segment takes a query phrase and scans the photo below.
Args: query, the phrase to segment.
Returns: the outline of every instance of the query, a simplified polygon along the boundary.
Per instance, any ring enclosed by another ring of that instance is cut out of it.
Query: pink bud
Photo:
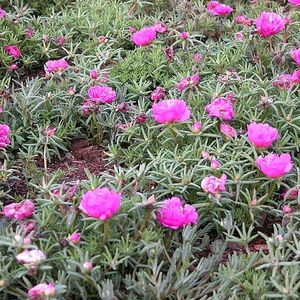
[[[197,134],[198,133],[201,131],[202,127],[202,126],[201,122],[197,121],[192,125],[192,132]]]
[[[84,271],[88,273],[89,272],[93,269],[93,266],[91,262],[89,261],[85,262],[83,265]]]
[[[137,124],[141,124],[145,122],[147,118],[145,113],[142,113],[136,117],[135,120]]]
[[[97,79],[98,75],[98,73],[96,69],[93,69],[90,73],[90,77],[93,79]]]
[[[41,40],[42,38],[42,41],[48,42],[49,40],[49,36],[45,34],[43,34]]]
[[[182,40],[186,40],[189,36],[187,32],[182,32],[180,35],[180,36]]]
[[[64,36],[58,36],[56,39],[56,43],[59,47],[60,46],[64,45],[65,41],[65,40]]]
[[[281,234],[277,234],[279,235],[276,235],[276,239],[279,239],[277,240],[282,241],[283,240],[283,236]]]
[[[198,63],[202,63],[202,55],[201,54],[197,52],[197,53],[194,54],[194,61]]]
[[[256,206],[257,204],[257,199],[253,199],[253,201],[252,199],[250,203],[251,205],[252,206]]]
[[[76,91],[74,87],[70,87],[69,90],[69,94],[70,96],[74,96]]]
[[[12,72],[13,71],[17,70],[18,68],[16,64],[13,64],[9,66],[8,70]]]
[[[206,151],[202,151],[201,154],[203,158],[203,159],[207,160],[211,160],[209,159],[211,158],[209,153]]]
[[[104,36],[100,36],[98,37],[98,41],[101,45],[101,43],[105,43],[107,38]]]
[[[282,210],[284,214],[290,214],[292,211],[292,207],[291,209],[288,205],[284,205]]]
[[[77,232],[72,233],[69,237],[68,240],[75,245],[76,245],[80,243],[81,234]]]
[[[214,170],[218,169],[221,165],[220,162],[214,159],[212,159],[211,162],[211,168]]]
[[[54,136],[57,130],[57,128],[51,127],[49,126],[45,129],[44,134],[49,137],[50,137]]]

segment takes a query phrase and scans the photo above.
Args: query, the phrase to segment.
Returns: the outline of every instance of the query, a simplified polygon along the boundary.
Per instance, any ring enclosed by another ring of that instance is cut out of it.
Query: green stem
[[[48,175],[47,160],[47,150],[48,140],[48,136],[46,139],[46,142],[44,146],[44,151],[43,156],[44,164],[45,180],[47,184],[48,182]]]
[[[139,231],[137,232],[135,236],[135,240],[137,240],[141,238],[141,234],[146,228],[151,218],[151,211],[152,210],[148,209],[147,210],[144,221],[143,222],[141,226]]]
[[[103,244],[105,245],[107,243],[109,232],[109,219],[105,221],[103,225]]]
[[[174,140],[175,144],[178,144],[177,135],[172,126],[174,125],[170,124],[169,125],[169,129]]]
[[[96,142],[97,142],[101,143],[103,139],[104,134],[103,130],[101,126],[97,121],[96,114],[94,110],[92,114],[92,115],[94,126],[94,127],[96,130],[95,137],[96,135]]]
[[[271,184],[268,194],[267,200],[268,199],[269,199],[272,200],[270,199],[277,186],[276,180],[275,182],[274,180]]]

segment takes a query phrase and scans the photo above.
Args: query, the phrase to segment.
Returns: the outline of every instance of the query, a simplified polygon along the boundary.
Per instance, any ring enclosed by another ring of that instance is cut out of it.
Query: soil
[[[79,139],[73,141],[71,145],[71,151],[64,156],[61,160],[54,160],[49,164],[48,169],[49,173],[53,172],[60,169],[65,173],[63,180],[81,180],[87,178],[85,171],[86,168],[94,175],[99,175],[102,171],[107,170],[110,168],[108,163],[106,161],[105,147],[100,145],[89,145],[87,140],[83,139]]]

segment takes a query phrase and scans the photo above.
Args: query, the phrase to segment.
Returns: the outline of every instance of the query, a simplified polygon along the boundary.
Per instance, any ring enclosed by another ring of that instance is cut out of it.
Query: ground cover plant
[[[0,290],[0,299],[278,299],[299,299],[300,285],[300,193],[299,147],[300,137],[299,85],[300,81],[300,0],[281,1],[261,0],[244,1],[142,0],[38,1],[20,1],[0,1]]]

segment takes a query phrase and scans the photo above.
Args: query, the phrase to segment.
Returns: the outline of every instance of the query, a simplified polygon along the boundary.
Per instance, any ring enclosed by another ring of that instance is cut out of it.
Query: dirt
[[[85,171],[87,168],[93,175],[99,175],[103,171],[109,169],[109,166],[105,159],[107,157],[105,153],[106,148],[100,145],[89,145],[87,140],[84,139],[74,140],[71,145],[71,151],[64,156],[61,160],[55,160],[50,163],[48,167],[49,174],[57,170],[62,170],[65,174],[63,180],[81,180],[87,178]]]

